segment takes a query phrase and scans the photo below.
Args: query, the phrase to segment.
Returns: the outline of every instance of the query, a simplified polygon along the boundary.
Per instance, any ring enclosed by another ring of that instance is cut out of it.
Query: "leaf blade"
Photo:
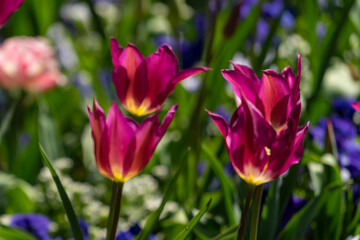
[[[212,199],[211,198],[203,208],[201,208],[201,209],[197,215],[191,219],[191,220],[185,227],[175,238],[175,240],[184,240],[189,235],[192,230],[200,220],[201,218],[205,213],[208,209],[211,203]]]
[[[71,203],[69,199],[55,170],[51,164],[41,144],[39,144],[39,148],[43,159],[50,172],[55,183],[62,202],[73,233],[75,240],[83,240],[82,232],[81,231],[76,215],[74,211]]]

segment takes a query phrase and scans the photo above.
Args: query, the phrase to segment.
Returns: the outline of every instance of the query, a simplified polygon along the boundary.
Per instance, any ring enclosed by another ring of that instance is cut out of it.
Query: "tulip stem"
[[[107,240],[115,240],[120,212],[121,204],[122,192],[124,183],[122,182],[114,182],[113,185],[113,189],[111,202],[109,216],[107,224]]]
[[[247,188],[246,202],[245,203],[244,209],[242,209],[241,218],[241,219],[238,230],[237,240],[242,240],[244,239],[244,235],[247,223],[248,213],[249,213],[250,205],[253,195],[255,188],[255,186],[249,184]]]
[[[257,238],[257,234],[259,219],[260,208],[262,195],[264,184],[260,185],[255,188],[253,204],[252,209],[250,231],[250,240],[256,240]]]

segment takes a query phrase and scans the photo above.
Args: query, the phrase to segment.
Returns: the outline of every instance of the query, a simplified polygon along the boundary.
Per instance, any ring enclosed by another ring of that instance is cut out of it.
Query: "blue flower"
[[[332,106],[335,111],[341,116],[350,120],[352,120],[353,114],[354,116],[355,111],[351,104],[356,101],[356,99],[347,97],[348,98],[337,98],[332,101]]]
[[[133,236],[130,231],[126,231],[128,232],[119,232],[116,237],[116,240],[132,240],[134,239]]]
[[[356,140],[358,134],[358,130],[356,125],[352,121],[355,111],[350,104],[356,100],[349,98],[337,98],[333,100],[332,105],[335,112],[331,114],[329,118],[333,126],[339,160],[339,164],[341,168],[346,168],[350,173],[352,178],[360,176],[360,162],[357,160],[360,159],[360,144]],[[317,125],[310,128],[310,135],[315,143],[321,148],[323,148],[325,139],[327,126],[326,119],[322,118]]]
[[[139,224],[137,223],[136,223],[127,231],[122,231],[117,233],[116,238],[115,240],[131,240],[135,239],[135,238],[139,233],[140,235],[141,230],[142,230]],[[157,240],[157,239],[154,235],[150,235],[148,238],[148,240]]]
[[[21,229],[32,234],[33,235],[39,240],[51,240],[51,238],[49,234],[51,221],[45,216],[40,214],[30,213],[26,214],[17,214],[13,215],[10,224],[10,226]]]
[[[89,227],[85,220],[81,219],[79,219],[79,223],[80,229],[82,233],[84,240],[88,240],[89,238]],[[70,240],[74,240],[74,238],[70,238],[72,239],[67,239]]]

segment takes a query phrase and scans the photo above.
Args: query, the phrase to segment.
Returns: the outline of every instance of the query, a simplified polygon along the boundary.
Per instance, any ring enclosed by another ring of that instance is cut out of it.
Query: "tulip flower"
[[[360,112],[360,102],[354,102],[353,104],[352,102],[352,107],[358,112]]]
[[[1,0],[0,3],[0,28],[4,25],[13,12],[17,10],[21,5],[23,1],[24,0]]]
[[[113,76],[113,80],[119,100],[128,111],[134,115],[141,116],[157,111],[157,107],[163,103],[169,94],[173,92],[175,87],[180,81],[209,69],[204,67],[192,68],[181,71],[178,70],[178,64],[177,59],[171,48],[166,45],[162,45],[156,52],[145,58],[133,44],[129,44],[123,49],[115,39],[111,39],[111,44],[112,60],[114,67]]]
[[[59,65],[55,57],[55,51],[49,44],[45,38],[37,37],[38,38],[30,37],[13,37],[5,40],[0,46],[0,86],[7,90],[18,89],[22,89],[29,92],[37,93],[47,91],[53,88],[57,85],[63,85],[66,81],[66,79],[59,69]]]
[[[173,106],[166,115],[162,124],[160,125],[157,113],[147,118],[140,124],[139,124],[129,117],[125,117],[115,103],[112,104],[107,119],[104,112],[94,99],[93,111],[90,110],[90,106],[88,106],[88,111],[94,143],[95,156],[98,169],[102,175],[116,182],[124,182],[140,173],[150,160],[154,152],[157,145],[165,133],[173,118],[177,109],[177,105]]]
[[[304,126],[298,128],[301,110],[300,93],[299,87],[301,72],[301,60],[299,56],[297,77],[289,67],[286,68],[279,74],[271,70],[267,70],[263,71],[262,79],[260,82],[255,73],[249,68],[245,66],[234,64],[234,70],[223,70],[222,73],[225,79],[229,81],[232,85],[236,95],[241,101],[240,105],[233,115],[230,124],[223,118],[219,115],[208,112],[225,139],[225,143],[233,166],[237,174],[249,184],[256,186],[270,181],[276,178],[285,172],[293,164],[298,163],[302,155],[303,146],[302,145],[303,139],[308,129],[308,123]]]

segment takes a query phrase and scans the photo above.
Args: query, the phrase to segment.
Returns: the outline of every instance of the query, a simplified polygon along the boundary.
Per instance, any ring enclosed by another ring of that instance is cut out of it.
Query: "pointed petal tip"
[[[355,102],[351,104],[354,109],[358,112],[360,112],[360,102]]]
[[[115,43],[118,44],[118,42],[115,37],[110,37],[110,41],[111,43]]]
[[[177,110],[179,105],[177,104],[173,105],[170,109],[170,111],[176,111]]]
[[[91,107],[88,103],[87,105],[87,109],[89,114],[91,113]]]
[[[173,50],[171,46],[167,44],[162,44],[159,48],[158,46],[157,52],[159,52],[163,50],[164,48],[165,51],[169,51],[169,52],[173,53]]]

